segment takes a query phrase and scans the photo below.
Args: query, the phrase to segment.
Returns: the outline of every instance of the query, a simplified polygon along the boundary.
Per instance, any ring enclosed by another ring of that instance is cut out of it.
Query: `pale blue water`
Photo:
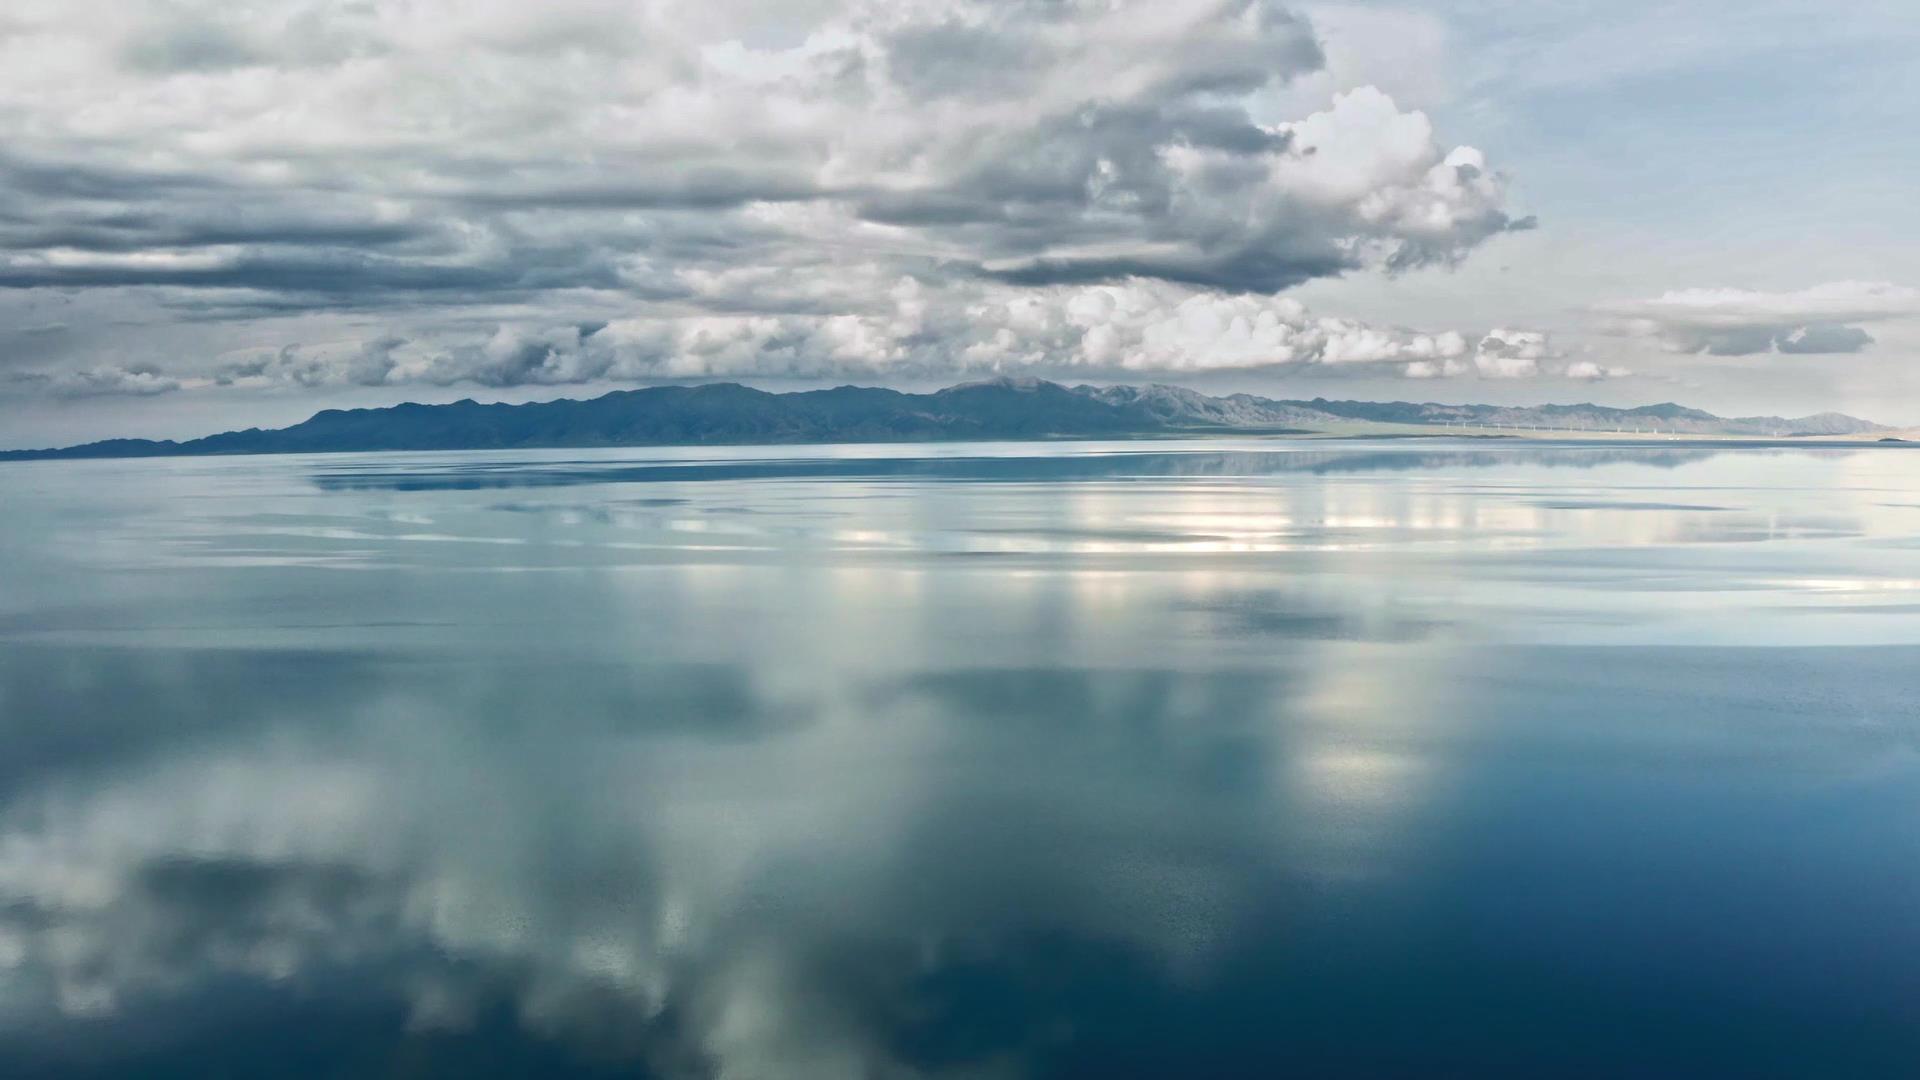
[[[1836,450],[1250,441],[389,455],[25,463],[0,466],[0,1074],[159,1076],[1388,1076],[1392,1075],[1901,1076],[1920,1074],[1920,452]]]

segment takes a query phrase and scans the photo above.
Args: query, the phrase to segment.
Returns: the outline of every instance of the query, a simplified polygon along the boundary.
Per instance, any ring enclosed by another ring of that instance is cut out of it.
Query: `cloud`
[[[106,396],[153,396],[181,389],[183,384],[179,379],[164,373],[155,365],[103,365],[77,370],[12,372],[0,377],[0,384],[63,398]]]
[[[932,289],[913,277],[852,283],[865,296],[856,311],[843,311],[840,292],[764,281],[758,274],[717,274],[689,284],[695,298],[719,299],[764,287],[779,290],[776,312],[714,312],[552,322],[522,319],[485,328],[291,345],[230,354],[203,368],[183,365],[169,375],[175,387],[591,386],[699,379],[942,379],[1000,374],[1132,382],[1162,376],[1242,372],[1399,375],[1414,378],[1601,378],[1624,370],[1566,364],[1544,331],[1498,328],[1474,340],[1457,330],[1422,331],[1318,315],[1287,295],[1228,294],[1159,282],[1017,287],[978,281]],[[20,386],[51,388],[55,376],[41,372]]]
[[[121,55],[125,64],[136,71],[164,75],[223,71],[259,63],[264,57],[230,31],[214,23],[185,19],[163,24],[135,36],[125,44]]]
[[[1480,341],[1474,356],[1475,368],[1482,376],[1496,378],[1530,377],[1539,373],[1541,360],[1553,356],[1546,333],[1498,328],[1491,331]]]
[[[1565,378],[1589,381],[1601,381],[1606,379],[1626,377],[1632,374],[1631,370],[1620,367],[1603,365],[1592,360],[1579,360],[1568,363],[1564,371]]]
[[[988,272],[1006,280],[1029,283],[1095,281],[1138,275],[1229,290],[1270,291],[1369,265],[1397,270],[1456,261],[1486,237],[1521,226],[1503,212],[1504,184],[1473,148],[1439,149],[1425,114],[1402,111],[1378,89],[1362,88],[1335,97],[1333,105],[1298,122],[1219,133],[1238,138],[1195,139],[1176,126],[1162,134],[1145,131],[1153,156],[1132,179],[1100,163],[1073,180],[1080,190],[1099,195],[1086,206],[1096,210],[1109,191],[1118,191],[1123,204],[1152,210],[1121,230],[1087,227],[1055,230],[1043,251],[985,264]],[[1079,120],[1103,126],[1113,118],[1101,116]]]
[[[0,292],[86,291],[187,323],[358,313],[413,341],[448,323],[564,326],[584,321],[648,323],[657,338],[696,342],[684,369],[727,368],[700,355],[785,355],[787,371],[828,370],[961,356],[979,341],[903,340],[884,332],[890,283],[911,275],[934,310],[1012,303],[1002,295],[1031,290],[1045,306],[1069,289],[1178,287],[1269,304],[1274,293],[1320,277],[1454,264],[1497,235],[1529,224],[1509,211],[1505,177],[1477,149],[1445,143],[1428,116],[1365,84],[1273,116],[1275,96],[1327,66],[1314,25],[1271,0],[825,2],[772,15],[755,4],[647,5],[561,0],[533,11],[501,0],[382,5],[21,0],[15,31],[0,39],[0,112],[14,118],[0,163]],[[498,385],[585,377],[559,360],[578,345],[497,342],[446,360],[441,373]],[[1169,355],[1176,370],[1314,353],[1298,333],[1201,347],[1168,330],[1127,355]],[[1328,345],[1327,356],[1425,348],[1394,337]],[[302,383],[288,361],[266,366]]]
[[[198,369],[186,364],[172,374],[176,384],[191,387],[455,386],[575,386],[712,378],[940,379],[1008,373],[1054,378],[1135,381],[1154,376],[1242,371],[1388,374],[1422,378],[1453,377],[1514,378],[1569,373],[1540,361],[1560,358],[1544,332],[1497,328],[1477,341],[1456,330],[1422,331],[1317,315],[1288,295],[1227,294],[1152,281],[1019,288],[985,281],[933,290],[911,276],[889,283],[861,282],[858,287],[874,297],[852,312],[804,287],[783,292],[779,312],[657,315],[554,323],[531,319],[497,324],[490,328],[336,341],[241,351]],[[717,275],[695,284],[698,296],[721,296],[758,287],[757,276]],[[27,385],[50,386],[51,374]]]
[[[1790,354],[1828,354],[1861,352],[1875,340],[1859,323],[1920,316],[1920,290],[1882,282],[1839,281],[1790,292],[1764,292],[1726,288],[1699,288],[1671,291],[1652,299],[1607,305],[1602,311],[1620,318],[1625,332],[1656,339],[1671,351],[1725,356],[1740,356],[1771,352]]]
[[[1590,381],[1630,375],[1627,369],[1602,365],[1590,360],[1568,361],[1546,331],[1494,327],[1476,342],[1470,354],[1465,350],[1408,365],[1404,373],[1409,377],[1423,379],[1468,376],[1489,379],[1563,378]]]
[[[292,384],[307,387],[334,386],[378,386],[388,382],[396,365],[395,351],[405,344],[405,340],[395,336],[386,336],[364,342],[305,349],[289,345],[270,353],[259,353],[221,363],[211,374],[211,384],[219,386],[258,384]]]

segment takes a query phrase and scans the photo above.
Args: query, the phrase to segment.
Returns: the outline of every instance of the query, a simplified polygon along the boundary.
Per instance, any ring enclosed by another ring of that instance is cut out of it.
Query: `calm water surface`
[[[1920,451],[1248,442],[375,455],[0,465],[0,1075],[877,1077],[1566,1075],[1909,1076],[1920,1074]]]

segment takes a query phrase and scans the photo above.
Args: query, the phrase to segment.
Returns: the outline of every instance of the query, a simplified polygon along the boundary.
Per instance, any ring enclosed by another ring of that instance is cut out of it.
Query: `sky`
[[[1920,215],[1906,180],[1920,164],[1920,23],[1902,3],[1455,3],[1297,6],[1260,0],[547,0],[11,0],[0,13],[0,447],[46,446],[120,435],[171,437],[295,422],[322,408],[460,399],[526,401],[665,382],[736,380],[775,390],[852,383],[922,389],[1002,374],[1305,397],[1630,405],[1672,400],[1726,414],[1849,412],[1894,425],[1920,424]]]

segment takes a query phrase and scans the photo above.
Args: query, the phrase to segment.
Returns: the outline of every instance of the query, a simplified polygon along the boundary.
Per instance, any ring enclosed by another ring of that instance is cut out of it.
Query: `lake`
[[[8,1076],[366,1076],[955,1077],[1596,1075],[1909,1076],[1920,1074],[1920,451],[1467,441],[1247,440],[346,455],[19,463],[0,466],[0,1072]]]

